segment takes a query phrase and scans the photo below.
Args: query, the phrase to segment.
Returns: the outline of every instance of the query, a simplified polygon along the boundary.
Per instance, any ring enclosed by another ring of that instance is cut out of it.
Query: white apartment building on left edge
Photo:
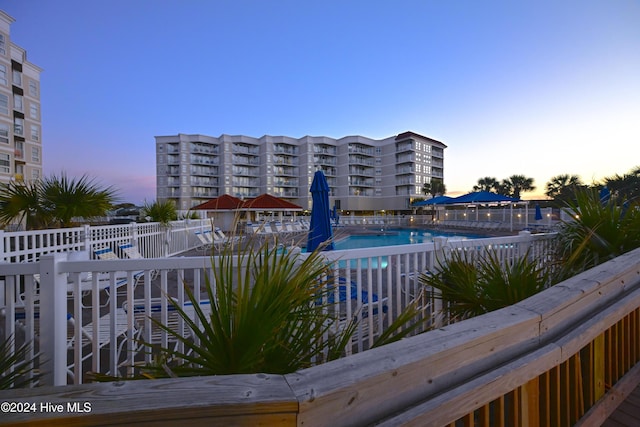
[[[42,178],[42,135],[40,74],[42,69],[28,61],[26,50],[11,41],[10,33],[11,25],[15,20],[4,12],[0,10],[0,182],[36,180]]]
[[[315,171],[319,169],[325,173],[330,189],[330,204],[344,213],[362,213],[376,211],[410,211],[410,204],[416,197],[424,197],[422,191],[423,185],[437,179],[444,181],[444,143],[413,132],[405,132],[383,139],[374,139],[361,136],[347,136],[337,139],[324,136],[307,136],[300,138],[267,135],[257,138],[241,135],[222,135],[218,137],[181,134],[156,137],[157,198],[162,201],[173,200],[180,211],[185,211],[203,202],[226,194],[241,198],[252,198],[265,193],[288,200],[306,209],[312,209],[312,198],[309,190]]]

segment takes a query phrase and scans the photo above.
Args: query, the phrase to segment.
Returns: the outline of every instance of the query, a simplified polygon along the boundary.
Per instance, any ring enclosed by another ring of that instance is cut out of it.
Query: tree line
[[[564,206],[569,202],[575,200],[579,191],[589,189],[601,190],[606,188],[609,193],[619,198],[632,202],[640,200],[640,165],[626,173],[606,177],[600,182],[595,182],[591,184],[585,184],[579,176],[574,174],[561,174],[552,177],[545,185],[545,194],[555,205]],[[520,199],[523,193],[535,191],[534,179],[523,175],[516,174],[502,180],[490,176],[479,178],[471,191],[487,191],[513,198]],[[434,179],[429,183],[423,184],[422,193],[426,196],[430,195],[434,197],[446,194],[446,187],[442,179]]]

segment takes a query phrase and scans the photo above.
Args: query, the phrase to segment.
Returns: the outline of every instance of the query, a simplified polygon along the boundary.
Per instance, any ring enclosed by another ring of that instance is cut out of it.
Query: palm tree
[[[422,187],[421,192],[426,196],[430,194],[433,198],[439,195],[444,195],[446,192],[446,187],[444,184],[442,179],[438,178],[432,178],[430,183],[425,182]]]
[[[103,216],[111,207],[116,199],[116,192],[112,187],[100,188],[94,180],[84,175],[78,179],[69,178],[63,173],[59,176],[54,175],[42,181],[42,202],[47,210],[51,213],[54,220],[62,228],[72,226],[74,218],[89,218]]]
[[[105,215],[116,198],[116,192],[112,187],[100,188],[94,181],[85,175],[78,179],[68,178],[64,172],[60,176],[52,175],[51,177],[25,183],[13,182],[6,184],[0,184],[0,221],[5,224],[13,222],[24,222],[26,229],[37,229],[56,226],[65,227],[71,226],[74,218],[89,218]]]
[[[444,195],[446,192],[446,187],[443,181],[443,179],[439,178],[432,178],[431,187],[431,193],[433,197],[440,195]]]
[[[632,201],[640,199],[640,166],[633,169],[628,173],[624,174],[621,176],[617,174],[612,177],[605,178],[604,182],[606,186],[612,193],[620,198],[630,201]]]
[[[176,207],[175,203],[171,200],[157,200],[150,203],[145,202],[143,206],[142,213],[143,217],[148,217],[150,221],[157,222],[166,227],[170,224],[170,222],[178,219]]]
[[[545,195],[553,199],[560,197],[565,196],[569,193],[573,193],[577,187],[585,186],[578,175],[562,174],[552,177],[548,183],[547,181]]]
[[[24,223],[26,230],[46,228],[51,221],[51,213],[45,209],[41,199],[42,191],[42,181],[32,181],[24,183],[15,181],[7,183],[0,183],[0,221],[2,224],[19,223]]]
[[[533,184],[534,180],[533,178],[528,178],[523,175],[512,175],[512,176],[504,180],[502,185],[506,188],[509,187],[511,190],[509,196],[519,200],[522,192],[532,191],[536,188]]]
[[[477,191],[498,192],[499,187],[499,183],[496,178],[490,177],[479,178],[476,186],[475,184],[472,191]]]
[[[427,182],[425,182],[422,187],[421,191],[424,196],[426,196],[430,194],[431,192],[431,184]]]

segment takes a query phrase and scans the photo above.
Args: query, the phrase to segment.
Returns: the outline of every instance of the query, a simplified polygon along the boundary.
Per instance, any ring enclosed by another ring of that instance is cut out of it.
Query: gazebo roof
[[[476,191],[452,199],[445,202],[449,204],[464,203],[470,203],[512,203],[519,202],[520,199],[513,198],[486,191]]]
[[[192,209],[197,210],[235,210],[243,205],[243,200],[233,196],[225,194],[217,198],[212,199],[205,202],[192,208]]]
[[[294,211],[303,211],[302,207],[283,199],[267,194],[263,194],[253,199],[246,199],[242,205],[242,209],[257,210]]]

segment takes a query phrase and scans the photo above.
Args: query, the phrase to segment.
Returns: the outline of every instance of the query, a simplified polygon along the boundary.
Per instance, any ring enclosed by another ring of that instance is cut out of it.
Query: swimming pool
[[[378,233],[373,232],[363,235],[355,234],[335,241],[334,246],[334,250],[342,250],[388,246],[424,243],[431,242],[434,237],[443,237],[461,239],[471,239],[485,237],[480,235],[468,234],[449,233],[425,229],[411,229],[395,228],[382,231]]]

